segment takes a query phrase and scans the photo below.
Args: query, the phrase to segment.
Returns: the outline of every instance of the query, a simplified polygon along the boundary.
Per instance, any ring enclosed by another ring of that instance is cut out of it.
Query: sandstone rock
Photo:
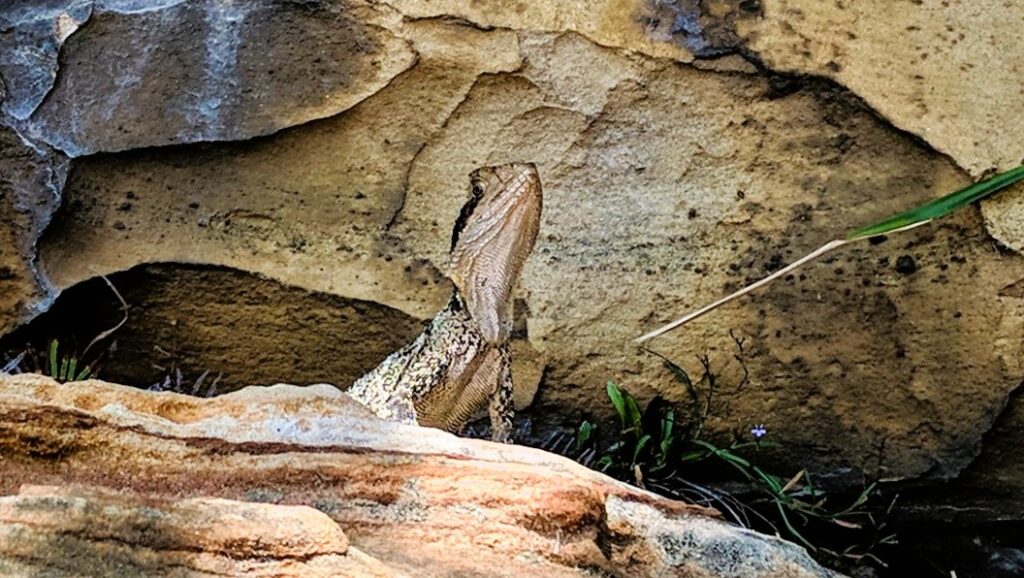
[[[558,0],[529,3],[509,3],[498,0],[391,0],[390,4],[412,19],[462,19],[484,29],[503,28],[532,32],[581,34],[597,45],[614,47],[659,58],[670,58],[685,62],[693,59],[688,49],[673,43],[671,36],[652,26],[652,15],[658,10],[652,2],[632,0]]]
[[[580,35],[481,31],[456,23],[424,21],[403,32],[421,56],[415,67],[345,114],[252,142],[206,146],[201,155],[188,148],[134,152],[79,160],[66,188],[67,205],[42,243],[43,263],[59,288],[146,262],[201,261],[253,271],[297,287],[374,302],[426,320],[451,294],[443,275],[451,227],[465,198],[466,174],[479,165],[521,160],[538,162],[545,187],[545,214],[537,247],[522,282],[523,332],[546,370],[534,416],[547,422],[578,423],[581,411],[608,417],[603,383],[618,379],[643,399],[658,393],[683,404],[687,396],[655,359],[629,345],[636,335],[775,268],[841,233],[968,182],[952,163],[881,122],[856,99],[831,85],[811,82],[782,91],[760,76],[699,70],[665,60],[603,47]],[[954,476],[978,453],[980,441],[1020,377],[1024,301],[998,296],[998,290],[1024,277],[1024,260],[992,248],[977,216],[968,210],[936,227],[913,232],[881,245],[850,248],[755,297],[658,342],[657,349],[695,372],[695,356],[709,351],[724,383],[739,383],[729,330],[744,338],[751,382],[739,396],[721,396],[709,427],[723,435],[766,421],[779,441],[818,450],[790,463],[859,484],[862,473],[879,477]],[[900,257],[913,258],[917,272],[905,275],[894,267]]]
[[[574,425],[584,412],[608,418],[602,383],[615,378],[644,399],[659,393],[680,404],[687,398],[653,358],[631,348],[634,336],[787,262],[838,234],[958,187],[988,169],[1020,158],[1016,45],[1009,41],[1019,8],[1005,3],[885,3],[633,1],[529,3],[397,0],[390,3],[150,2],[96,2],[82,23],[77,2],[53,2],[54,10],[9,17],[23,36],[6,37],[0,49],[46,38],[25,85],[8,86],[8,120],[29,137],[76,153],[275,134],[239,142],[153,148],[75,158],[61,211],[41,243],[41,265],[56,287],[51,292],[29,266],[39,228],[8,222],[11,262],[23,272],[9,287],[27,313],[47,307],[55,291],[146,263],[197,263],[235,268],[290,287],[378,305],[399,326],[432,316],[450,294],[443,262],[452,223],[465,197],[465,174],[482,164],[518,160],[539,162],[548,204],[538,247],[526,270],[520,300],[521,334],[535,374],[544,376],[533,418]],[[955,477],[970,463],[1022,373],[1024,259],[995,247],[975,210],[874,246],[854,247],[656,344],[659,351],[697,371],[694,355],[709,352],[724,384],[740,382],[729,329],[743,339],[751,382],[737,395],[720,397],[707,430],[725,437],[761,422],[794,451],[787,461],[856,486],[864,478]],[[989,229],[1005,246],[1019,248],[1019,201],[1012,190],[984,211]],[[238,32],[239,59],[257,49],[268,60],[215,78],[208,57],[233,47]],[[196,324],[217,327],[248,309],[227,296],[222,307],[196,307]],[[319,352],[337,352],[335,333],[313,329],[293,339]],[[364,36],[377,52],[354,63],[340,56]],[[719,49],[744,51],[768,66],[764,74],[734,54],[709,60]],[[225,95],[208,123],[197,105],[203,95]],[[218,332],[191,332],[182,347],[208,347]],[[770,68],[829,77],[854,90],[812,78],[771,75]],[[276,380],[286,362],[247,368]],[[0,316],[0,333],[9,333],[27,314]],[[162,74],[133,77],[148,54]],[[137,47],[114,65],[109,46]],[[259,347],[259,327],[234,337]],[[312,64],[322,50],[335,57],[324,71]],[[286,81],[258,81],[264,64]],[[341,384],[362,360],[336,371]],[[318,101],[324,84],[337,101]],[[961,75],[981,90],[960,90]],[[78,26],[69,37],[52,23]],[[39,96],[56,69],[51,95]]]
[[[929,1],[900,4],[886,0],[859,0],[855,2],[818,2],[798,0],[761,0],[759,13],[742,19],[735,25],[742,40],[773,70],[828,76],[854,91],[894,125],[921,137],[936,149],[950,155],[962,167],[975,176],[996,168],[1009,169],[1024,162],[1024,119],[1017,113],[1024,105],[1024,91],[1019,80],[1024,73],[1024,46],[1018,40],[1019,24],[1024,17],[1024,5],[998,0],[981,0],[968,3]]]
[[[355,548],[380,562],[374,567],[421,576],[585,576],[601,573],[616,576],[832,576],[797,546],[720,522],[710,511],[661,498],[615,481],[568,460],[532,449],[457,438],[441,431],[383,422],[333,387],[253,387],[207,401],[169,393],[155,394],[96,381],[60,384],[38,376],[0,377],[0,492],[13,495],[22,484],[90,486],[134,493],[140,499],[46,489],[0,500],[0,519],[8,524],[31,526],[25,534],[9,528],[0,534],[0,556],[18,564],[63,563],[64,548],[76,548],[83,561],[101,563],[95,554],[119,553],[115,559],[137,567],[178,561],[198,570],[245,576],[247,568],[266,572],[289,560],[283,575],[324,575],[335,564],[374,564],[372,560],[352,557]],[[296,505],[312,506],[334,519],[340,529],[307,508]],[[245,504],[227,500],[269,502],[283,506]],[[47,556],[32,555],[44,543]],[[144,547],[158,550],[151,559]],[[354,547],[346,549],[345,535]]]
[[[1019,42],[1019,24],[1024,18],[1024,5],[1001,1],[896,3],[886,0],[846,2],[809,2],[801,0],[764,0],[756,13],[746,13],[732,0],[709,3],[719,6],[715,17],[705,16],[706,24],[713,27],[726,19],[737,34],[733,40],[758,56],[771,70],[831,77],[861,97],[893,125],[917,135],[937,150],[946,153],[976,178],[990,171],[1009,169],[1024,163],[1024,120],[1018,112],[1024,107],[1024,44]],[[999,241],[1019,252],[1023,251],[1024,187],[984,204],[989,229]]]
[[[0,497],[0,567],[5,576],[195,576],[392,577],[400,574],[350,546],[343,532],[330,518],[310,507],[261,504],[209,498],[166,500],[73,487],[24,486],[18,495]]]
[[[23,123],[26,133],[73,156],[97,152],[200,141],[245,139],[344,111],[381,88],[413,63],[414,54],[407,44],[388,30],[400,16],[383,6],[358,0],[316,3],[257,1],[235,2],[162,0],[156,3],[140,3],[134,0],[107,0],[90,3],[74,0],[59,8],[29,10],[22,6],[4,9],[0,14],[14,30],[13,40],[0,46],[0,73],[14,98],[4,108]],[[38,50],[26,49],[35,44],[43,46]]]

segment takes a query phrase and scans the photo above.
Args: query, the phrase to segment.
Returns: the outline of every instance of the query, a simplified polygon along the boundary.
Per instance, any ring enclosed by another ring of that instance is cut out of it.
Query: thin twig
[[[0,374],[9,374],[13,373],[17,371],[21,363],[26,356],[27,352],[23,351],[8,362],[4,367],[0,368]]]
[[[86,347],[80,357],[84,358],[92,346],[113,334],[117,331],[128,321],[129,315],[129,307],[127,303],[120,293],[106,275],[98,275],[108,286],[112,291],[120,303],[122,309],[123,317],[119,323],[113,327],[97,335]]]
[[[747,294],[783,276],[805,264],[827,254],[833,250],[851,242],[844,239],[829,242],[804,257],[780,270],[723,298],[686,315],[636,339],[636,343],[642,343],[668,332],[688,322],[698,318],[721,306]]]
[[[732,301],[764,286],[800,267],[852,242],[870,238],[871,237],[856,237],[847,239],[839,239],[828,242],[805,256],[780,270],[721,299],[703,307],[636,339],[635,343],[642,343],[659,336],[680,326],[696,319]],[[902,232],[927,224],[931,220],[927,220],[886,232],[886,234]]]

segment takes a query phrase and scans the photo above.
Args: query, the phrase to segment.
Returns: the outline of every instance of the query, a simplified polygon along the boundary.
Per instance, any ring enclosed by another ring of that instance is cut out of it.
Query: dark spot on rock
[[[917,271],[918,267],[914,258],[909,255],[903,255],[898,257],[895,266],[896,272],[905,275],[913,274]]]
[[[888,241],[888,237],[884,235],[874,236],[869,238],[869,244],[874,245],[879,245]]]
[[[739,4],[739,8],[744,11],[753,14],[760,14],[762,9],[761,2],[758,0],[742,0]]]
[[[770,100],[780,99],[793,94],[801,90],[803,86],[801,79],[788,75],[768,73],[768,89],[765,94],[765,97]]]

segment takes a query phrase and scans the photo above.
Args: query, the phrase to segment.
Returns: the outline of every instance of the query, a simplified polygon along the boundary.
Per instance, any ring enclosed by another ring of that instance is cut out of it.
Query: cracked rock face
[[[147,575],[186,570],[189,576],[363,576],[472,577],[696,576],[833,577],[796,545],[724,523],[712,511],[655,496],[616,481],[563,458],[528,448],[457,438],[441,431],[384,422],[331,386],[252,388],[208,400],[167,393],[158,394],[97,381],[59,385],[49,379],[27,375],[0,379],[0,516],[0,565],[27,575],[106,575],[134,570]]]
[[[9,127],[0,126],[0,327],[10,328],[33,317],[48,307],[52,301],[53,293],[46,278],[38,269],[36,258],[37,241],[58,206],[67,166],[66,159],[50,151],[44,146],[34,146]]]
[[[146,263],[198,263],[232,268],[293,289],[319,292],[390,311],[395,335],[437,312],[451,292],[444,271],[451,227],[466,196],[466,174],[482,165],[516,161],[537,162],[546,189],[541,236],[517,294],[517,335],[542,381],[532,415],[539,422],[578,423],[582,413],[609,416],[602,384],[614,378],[643,399],[658,394],[683,404],[687,397],[656,360],[628,345],[640,333],[781,266],[843,232],[957,188],[990,168],[1020,161],[1019,90],[1017,46],[1003,47],[1001,30],[1020,19],[1019,8],[989,1],[959,8],[925,3],[705,2],[418,2],[237,2],[47,3],[54,8],[2,12],[11,31],[0,33],[0,71],[7,86],[6,119],[21,176],[23,215],[2,223],[11,243],[0,248],[0,265],[9,269],[13,312],[0,320],[4,334],[47,305],[54,292]],[[983,438],[1021,377],[1024,259],[991,242],[1019,249],[1019,192],[1009,191],[979,214],[974,209],[876,245],[852,246],[755,296],[654,343],[658,351],[696,372],[695,355],[708,353],[724,384],[741,382],[732,334],[741,340],[749,381],[740,392],[720,396],[709,429],[723,436],[765,422],[776,439],[801,451],[780,458],[858,485],[863,474],[888,478],[954,477],[978,455]],[[353,353],[313,322],[297,340],[328,356]],[[199,326],[224,326],[240,312],[226,288],[222,308],[195,308]],[[241,382],[290,380],[287,362],[254,366]],[[233,338],[255,346],[273,341],[270,326],[254,323]],[[995,74],[988,91],[962,91],[957,68],[973,79]],[[210,334],[181,331],[180,349],[208,347]],[[139,291],[140,334],[168,317],[145,318],[145,291]],[[31,60],[17,51],[24,39],[45,40]],[[762,73],[751,63],[776,71],[824,76],[835,81]],[[75,159],[63,184],[61,151]],[[39,238],[60,192],[62,208]],[[231,359],[227,349],[206,359]],[[362,358],[346,368],[373,366]],[[216,282],[197,293],[216,294]]]

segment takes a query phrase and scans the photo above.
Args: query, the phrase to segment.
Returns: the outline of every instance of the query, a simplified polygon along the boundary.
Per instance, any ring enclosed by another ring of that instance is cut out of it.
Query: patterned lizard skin
[[[483,407],[488,407],[494,441],[511,442],[513,412],[511,362],[508,342],[512,327],[512,291],[538,235],[542,198],[540,179],[533,164],[510,164],[480,169],[471,173],[472,195],[463,208],[454,228],[448,273],[457,287],[450,301],[415,341],[390,355],[382,363],[355,382],[348,392],[382,418],[458,431]]]

